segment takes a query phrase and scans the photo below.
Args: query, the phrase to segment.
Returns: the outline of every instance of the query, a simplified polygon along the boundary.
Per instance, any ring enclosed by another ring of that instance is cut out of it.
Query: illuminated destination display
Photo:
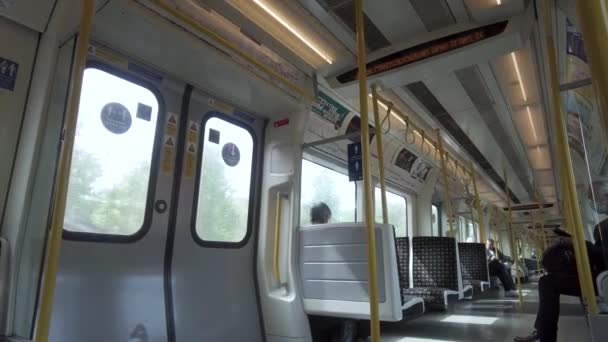
[[[470,45],[483,40],[497,35],[503,32],[507,25],[508,21],[504,21],[454,34],[399,51],[373,61],[366,65],[368,76],[372,76],[416,62]],[[336,77],[340,83],[347,83],[357,80],[358,68],[355,68]]]

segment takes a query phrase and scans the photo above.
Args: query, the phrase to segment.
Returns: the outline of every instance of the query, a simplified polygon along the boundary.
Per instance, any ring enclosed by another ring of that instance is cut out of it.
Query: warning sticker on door
[[[162,172],[165,174],[170,174],[173,170],[174,161],[175,153],[175,146],[176,144],[175,137],[167,135],[164,138],[162,151],[161,166]]]
[[[165,128],[165,134],[168,135],[175,137],[177,133],[177,115],[173,113],[169,112],[168,113],[167,120]]]
[[[196,168],[196,152],[197,148],[195,143],[188,143],[188,147],[187,148],[185,157],[184,174],[184,178],[186,179],[190,179],[194,177]]]
[[[189,121],[187,139],[188,143],[192,143],[195,144],[198,142],[199,132],[199,125],[194,121]]]
[[[0,57],[0,89],[6,89],[12,91],[14,90],[16,83],[17,76],[18,74],[19,64],[10,60]]]

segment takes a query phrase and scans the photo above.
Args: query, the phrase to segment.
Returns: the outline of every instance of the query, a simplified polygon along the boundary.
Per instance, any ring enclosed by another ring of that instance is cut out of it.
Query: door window
[[[84,73],[77,126],[71,165],[64,225],[64,229],[71,233],[122,236],[134,235],[143,228],[147,211],[153,155],[159,109],[159,101],[153,92],[147,88],[97,68],[87,68]]]
[[[247,236],[248,231],[251,201],[251,183],[253,171],[254,140],[252,134],[246,129],[217,117],[211,117],[204,125],[204,134],[202,144],[202,155],[198,175],[198,183],[195,222],[195,236],[199,242],[238,244],[243,242]]]

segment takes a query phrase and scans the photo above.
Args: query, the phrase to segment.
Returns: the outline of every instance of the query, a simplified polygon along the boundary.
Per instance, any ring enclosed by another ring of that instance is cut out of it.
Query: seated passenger
[[[571,239],[567,237],[559,237],[543,254],[542,262],[543,266],[548,273],[540,278],[538,287],[539,295],[539,307],[534,327],[536,329],[531,335],[523,337],[515,337],[514,342],[532,342],[536,341],[547,342],[557,342],[557,336],[560,307],[560,295],[581,296],[581,291],[574,256],[574,251]],[[603,257],[602,238],[608,236],[608,218],[594,227],[595,246],[586,240],[588,255],[593,279],[606,268]]]
[[[312,207],[310,211],[311,223],[314,224],[324,224],[329,223],[330,218],[331,220],[332,213],[330,209],[327,204],[323,202],[319,202]]]
[[[495,247],[495,241],[492,239],[488,239],[486,242],[486,253],[488,261],[488,268],[490,276],[495,276],[499,278],[501,282],[505,292],[505,297],[516,297],[518,296],[515,290],[515,286],[512,278],[510,272],[510,268],[506,267],[503,263],[509,260]]]

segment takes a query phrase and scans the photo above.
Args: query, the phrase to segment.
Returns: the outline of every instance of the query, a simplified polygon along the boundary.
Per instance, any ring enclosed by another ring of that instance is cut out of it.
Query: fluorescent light
[[[533,133],[535,141],[535,143],[538,143],[538,139],[537,132],[536,132],[532,117],[531,111],[529,106],[526,106],[526,110],[527,110],[528,117]]]
[[[517,60],[516,56],[514,52],[511,52],[511,55],[514,66],[519,83],[520,88],[524,102],[527,102],[527,97],[524,85],[522,81],[522,79]]]
[[[254,2],[287,29],[316,53],[328,63],[333,65],[333,61],[324,53],[302,35],[285,20],[279,15],[270,8],[270,7],[260,0],[253,0]]]
[[[495,323],[498,319],[497,317],[477,316],[463,315],[451,315],[441,320],[441,322],[448,323],[476,324],[483,325],[491,325]]]
[[[406,124],[404,120],[394,112],[392,111],[391,110],[391,115],[399,121],[405,125]],[[382,102],[383,101],[378,100],[378,104],[386,110],[388,111],[388,106]],[[373,98],[373,96],[371,94],[367,95],[371,98]]]
[[[500,0],[496,0],[497,5],[501,5],[502,3],[502,1]]]

